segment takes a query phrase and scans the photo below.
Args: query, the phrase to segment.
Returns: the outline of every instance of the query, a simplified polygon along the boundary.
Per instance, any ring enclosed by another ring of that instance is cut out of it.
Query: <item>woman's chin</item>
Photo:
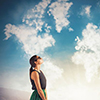
[[[41,65],[43,62],[42,60]]]
[[[43,60],[41,60],[40,62],[42,65],[43,61]]]

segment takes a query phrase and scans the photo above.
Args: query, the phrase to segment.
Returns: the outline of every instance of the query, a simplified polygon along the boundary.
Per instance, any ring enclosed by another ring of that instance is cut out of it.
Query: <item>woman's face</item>
[[[35,57],[37,58],[36,64],[42,64],[43,63],[43,59],[39,56]]]

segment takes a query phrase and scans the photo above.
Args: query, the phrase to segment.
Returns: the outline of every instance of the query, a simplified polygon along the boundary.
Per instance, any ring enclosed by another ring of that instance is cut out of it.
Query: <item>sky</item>
[[[0,0],[0,87],[8,88],[25,91],[32,93],[31,84],[29,78],[29,70],[30,66],[29,61],[30,57],[34,55],[38,55],[42,57],[44,61],[40,68],[44,73],[46,77],[47,81],[47,86],[48,100],[55,100],[53,99],[59,100],[63,99],[64,100],[100,100],[100,56],[99,58],[100,52],[100,0]]]

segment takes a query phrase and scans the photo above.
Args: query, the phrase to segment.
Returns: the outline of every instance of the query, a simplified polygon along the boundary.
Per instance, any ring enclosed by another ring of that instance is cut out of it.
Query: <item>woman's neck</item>
[[[40,72],[40,66],[36,66],[34,69]]]

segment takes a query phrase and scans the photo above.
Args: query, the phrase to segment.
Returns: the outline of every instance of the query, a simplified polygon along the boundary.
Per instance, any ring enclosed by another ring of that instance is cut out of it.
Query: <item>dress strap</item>
[[[32,70],[35,71],[37,71],[40,75],[40,72],[34,69]]]

